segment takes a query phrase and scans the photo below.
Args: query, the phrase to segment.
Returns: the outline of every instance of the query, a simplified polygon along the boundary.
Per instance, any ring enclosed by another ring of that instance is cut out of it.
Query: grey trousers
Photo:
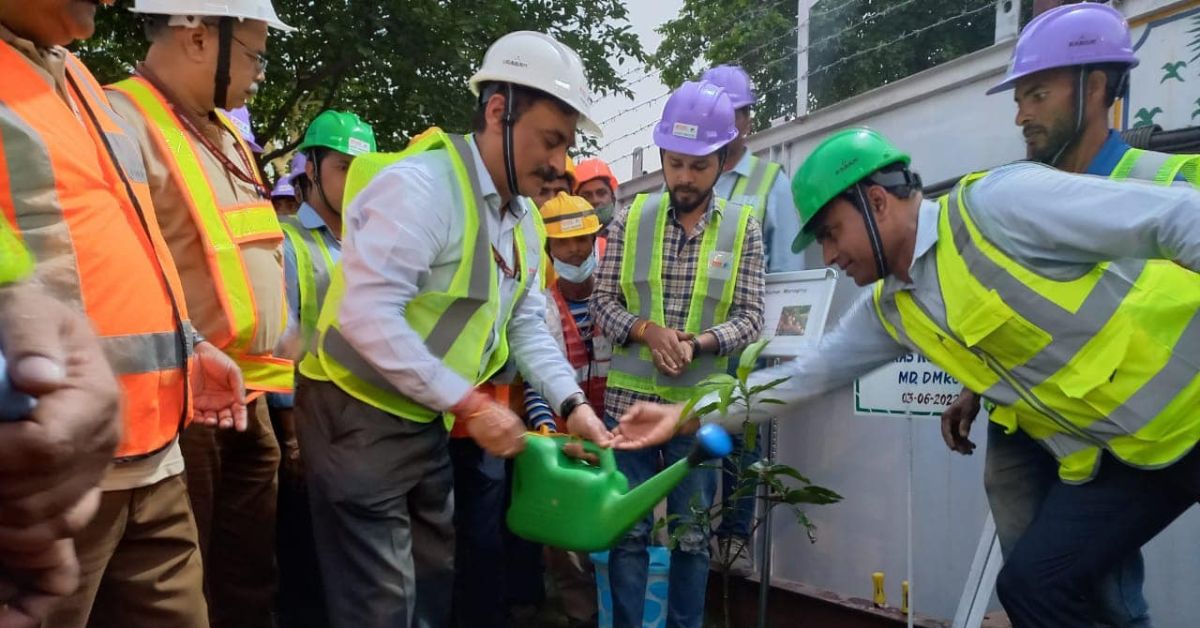
[[[295,405],[297,429],[308,478],[314,533],[331,625],[336,628],[442,628],[449,625],[454,570],[453,476],[447,445],[448,435],[441,422],[417,423],[387,413],[355,399],[333,384],[299,377]]]

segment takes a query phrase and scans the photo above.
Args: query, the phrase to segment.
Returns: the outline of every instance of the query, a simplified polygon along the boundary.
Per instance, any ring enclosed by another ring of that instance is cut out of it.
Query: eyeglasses
[[[250,46],[236,36],[231,37],[245,49],[249,56],[254,59],[260,72],[265,72],[268,66],[269,60],[265,52],[257,52]]]

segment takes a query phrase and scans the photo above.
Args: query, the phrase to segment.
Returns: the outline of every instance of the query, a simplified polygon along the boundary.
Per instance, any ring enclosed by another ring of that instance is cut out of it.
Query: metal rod
[[[759,591],[757,621],[757,628],[767,628],[767,616],[768,596],[770,587],[772,530],[772,508],[764,501],[763,506],[764,510],[763,521],[760,527],[760,535]],[[767,424],[768,433],[765,464],[773,464],[777,454],[777,427],[776,420],[772,418]],[[766,488],[761,483],[757,490],[765,495]]]

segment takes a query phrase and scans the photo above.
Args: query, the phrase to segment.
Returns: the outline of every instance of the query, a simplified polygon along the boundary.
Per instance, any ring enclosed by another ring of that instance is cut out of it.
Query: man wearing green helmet
[[[1200,416],[1193,410],[1200,399],[1196,358],[1200,336],[1200,194],[1189,187],[1158,186],[1073,175],[1026,161],[963,177],[951,194],[935,202],[923,198],[919,177],[909,169],[910,158],[874,130],[850,129],[830,136],[816,148],[796,174],[792,190],[803,226],[792,247],[798,251],[816,238],[828,264],[837,264],[861,286],[872,285],[814,351],[789,364],[755,373],[750,385],[788,377],[774,395],[793,405],[813,398],[914,350],[997,404],[990,418],[1010,431],[1022,430],[1056,457],[1059,477],[1001,571],[996,589],[1015,627],[1091,628],[1090,592],[1098,578],[1176,519],[1200,497]],[[642,404],[622,417],[617,446],[632,449],[659,442],[675,434],[682,408]]]
[[[329,272],[341,255],[343,194],[350,165],[358,155],[375,151],[376,143],[372,127],[353,113],[325,110],[311,122],[296,152],[306,158],[303,172],[310,183],[309,192],[296,215],[280,217],[280,223],[284,233],[284,262],[288,323],[275,353],[298,362],[313,341],[317,318],[329,281]],[[311,517],[303,484],[303,468],[294,417],[292,394],[271,394],[268,400],[275,420],[281,455],[278,519],[281,523],[277,539],[277,551],[280,570],[278,602],[281,624],[287,626],[321,625],[325,615],[320,577],[313,545]]]

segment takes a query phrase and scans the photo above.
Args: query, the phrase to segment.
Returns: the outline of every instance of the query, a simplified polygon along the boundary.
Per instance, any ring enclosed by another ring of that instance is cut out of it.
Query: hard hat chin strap
[[[860,182],[853,186],[855,202],[854,203],[862,216],[873,251],[879,280],[887,277],[887,262],[883,251],[882,238],[870,204],[867,199],[864,190],[864,185]]]
[[[1077,78],[1075,105],[1075,122],[1073,131],[1070,138],[1065,141],[1048,164],[1052,167],[1057,168],[1060,161],[1068,149],[1077,143],[1082,134],[1084,118],[1086,77],[1088,73],[1088,66],[1079,66]]]
[[[521,194],[517,180],[514,156],[514,145],[513,129],[516,122],[514,112],[515,108],[514,101],[514,90],[511,83],[505,83],[505,111],[502,119],[503,133],[503,153],[507,183],[510,193],[514,197]]]
[[[218,38],[219,42],[217,62],[214,80],[214,106],[221,109],[227,109],[227,96],[231,80],[230,73],[230,62],[233,32],[233,18],[224,17],[219,20],[218,29]]]

